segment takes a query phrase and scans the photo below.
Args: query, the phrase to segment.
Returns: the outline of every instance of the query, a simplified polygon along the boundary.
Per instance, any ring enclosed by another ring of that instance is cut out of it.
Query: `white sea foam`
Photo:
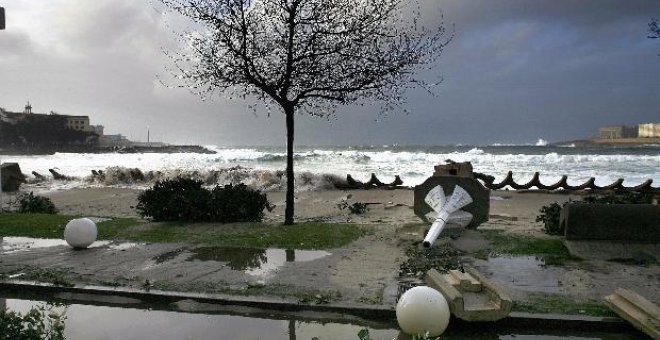
[[[419,184],[432,174],[434,165],[444,164],[447,159],[459,162],[471,161],[476,171],[495,176],[496,182],[504,179],[508,171],[513,171],[515,180],[520,183],[528,182],[535,172],[540,172],[542,183],[551,184],[567,174],[570,184],[579,184],[592,177],[596,178],[596,185],[607,185],[619,178],[624,178],[627,186],[640,184],[648,179],[653,179],[656,186],[660,184],[660,150],[656,148],[646,148],[621,151],[547,147],[542,149],[533,146],[503,147],[431,147],[405,148],[392,146],[387,148],[379,147],[309,148],[296,152],[295,162],[297,190],[310,190],[333,187],[334,183],[344,181],[348,173],[358,180],[367,181],[374,172],[383,183],[393,182],[395,175],[400,175],[406,185],[410,186]],[[18,162],[23,172],[29,176],[30,186],[45,189],[55,189],[88,186],[107,186],[148,187],[158,180],[183,175],[198,178],[208,185],[243,182],[254,187],[266,190],[282,190],[285,186],[285,152],[270,148],[214,148],[217,154],[193,154],[189,153],[167,154],[78,154],[60,153],[44,156],[18,155],[0,156],[3,162]],[[63,175],[73,177],[67,181],[54,181],[48,170],[53,168]],[[92,170],[101,170],[106,174],[103,179],[91,176]],[[33,171],[47,177],[46,182],[40,182],[32,175]],[[131,169],[138,169],[144,178],[131,176]]]
[[[535,145],[538,146],[548,146],[548,144],[549,144],[547,140],[540,138],[539,138]]]

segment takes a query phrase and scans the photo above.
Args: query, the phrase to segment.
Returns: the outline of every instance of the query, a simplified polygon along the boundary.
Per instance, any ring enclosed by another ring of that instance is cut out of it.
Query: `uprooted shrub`
[[[211,190],[202,187],[202,181],[180,177],[175,179],[159,181],[152,188],[148,189],[139,195],[136,209],[141,216],[151,218],[156,221],[220,222],[224,223],[235,222],[254,222],[263,220],[263,210],[268,204],[266,195],[257,190],[250,189],[245,184],[217,186]]]
[[[19,205],[18,210],[19,213],[31,213],[52,214],[56,214],[58,211],[55,206],[50,199],[46,197],[36,196],[31,192],[27,195],[22,195],[18,200]]]
[[[360,202],[356,202],[352,204],[349,204],[347,200],[343,200],[337,205],[340,210],[348,210],[350,214],[354,214],[359,215],[365,214],[369,209],[367,205],[367,203]]]
[[[587,196],[581,201],[574,201],[574,203],[593,204],[652,204],[653,194],[644,192],[640,193],[634,192],[629,193],[620,193],[594,194]],[[545,233],[552,235],[564,235],[565,229],[560,223],[560,213],[563,206],[556,202],[540,208],[540,214],[536,218],[536,222],[543,222]]]

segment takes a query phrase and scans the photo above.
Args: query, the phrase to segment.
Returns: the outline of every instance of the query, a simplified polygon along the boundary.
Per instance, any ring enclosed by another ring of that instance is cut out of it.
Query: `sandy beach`
[[[370,190],[329,190],[297,192],[295,196],[296,221],[318,221],[372,223],[382,223],[398,225],[421,222],[413,211],[413,191],[408,189],[385,190],[380,188]],[[140,217],[135,209],[140,190],[132,189],[103,187],[54,191],[43,194],[51,199],[62,214],[110,217]],[[491,226],[497,226],[502,221],[519,223],[507,223],[509,231],[536,234],[543,231],[541,224],[534,222],[539,210],[542,206],[555,202],[565,202],[578,196],[529,192],[525,193],[510,191],[493,191],[491,195],[490,208]],[[284,192],[267,192],[269,202],[275,206],[274,210],[266,213],[266,221],[276,222],[283,219],[285,201]],[[364,215],[353,215],[339,209],[337,204],[346,199],[349,203],[360,202],[366,203],[369,210]]]

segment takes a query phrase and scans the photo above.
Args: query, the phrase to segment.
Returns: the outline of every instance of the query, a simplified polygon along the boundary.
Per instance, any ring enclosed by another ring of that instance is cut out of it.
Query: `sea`
[[[655,187],[660,186],[660,145],[608,147],[585,147],[570,145],[558,146],[539,143],[536,145],[506,145],[500,144],[477,146],[466,145],[434,146],[367,145],[353,146],[296,146],[295,153],[296,189],[302,191],[332,189],[335,183],[345,181],[349,173],[355,180],[368,181],[373,172],[382,183],[391,183],[398,174],[406,186],[413,186],[421,183],[433,173],[435,165],[444,164],[449,160],[459,162],[471,162],[475,171],[494,176],[499,183],[511,170],[517,183],[527,183],[537,171],[543,183],[552,184],[566,174],[570,185],[579,185],[593,176],[597,185],[607,185],[620,178],[625,179],[624,186],[634,186],[652,178]],[[287,184],[284,175],[286,156],[284,147],[231,147],[205,146],[217,153],[212,154],[178,153],[142,153],[132,154],[110,153],[56,153],[52,155],[0,155],[1,162],[17,162],[28,177],[24,190],[45,191],[92,187],[122,187],[143,189],[152,186],[156,181],[179,176],[186,176],[200,179],[208,186],[242,183],[266,191],[283,190]],[[54,180],[48,169],[52,169],[69,178]],[[92,171],[103,171],[103,176],[93,176]],[[38,179],[33,172],[43,175],[45,179]],[[134,174],[138,168],[142,176]]]

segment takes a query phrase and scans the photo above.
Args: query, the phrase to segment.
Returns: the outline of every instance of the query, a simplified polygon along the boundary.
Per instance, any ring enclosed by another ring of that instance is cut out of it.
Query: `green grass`
[[[78,218],[78,216],[61,215],[39,214],[1,213],[0,216],[0,236],[18,236],[38,238],[62,238],[65,226],[71,219]],[[119,218],[98,223],[99,239],[112,239],[123,229],[139,223],[136,219],[128,218]]]
[[[492,243],[490,249],[486,250],[490,255],[530,255],[543,257],[547,265],[561,265],[570,260],[579,260],[571,255],[561,239],[555,238],[539,238],[517,235],[507,235],[495,230],[481,230],[482,234]],[[482,258],[484,254],[476,254]]]
[[[174,223],[146,223],[132,218],[118,218],[98,223],[99,239],[108,240],[125,240],[154,243],[170,243],[181,242],[211,246],[222,246],[260,248],[272,247],[302,249],[325,249],[343,246],[368,233],[368,229],[354,224],[328,223],[304,223],[287,226],[276,224],[253,223],[231,224],[196,224]],[[0,217],[0,236],[21,236],[39,238],[62,238],[66,223],[76,216],[37,214],[2,213]]]
[[[605,317],[612,317],[617,315],[603,303],[595,300],[579,301],[569,297],[559,295],[543,294],[540,293],[531,295],[527,301],[515,301],[512,310],[518,312],[545,314],[583,315]]]
[[[124,230],[116,236],[133,241],[160,243],[181,242],[212,246],[224,246],[254,248],[265,248],[270,247],[304,249],[325,249],[343,246],[366,234],[368,230],[354,224],[305,223],[287,226],[283,225],[258,223],[223,225],[219,224],[195,224],[187,225],[164,223],[145,224],[138,228],[132,228]]]

